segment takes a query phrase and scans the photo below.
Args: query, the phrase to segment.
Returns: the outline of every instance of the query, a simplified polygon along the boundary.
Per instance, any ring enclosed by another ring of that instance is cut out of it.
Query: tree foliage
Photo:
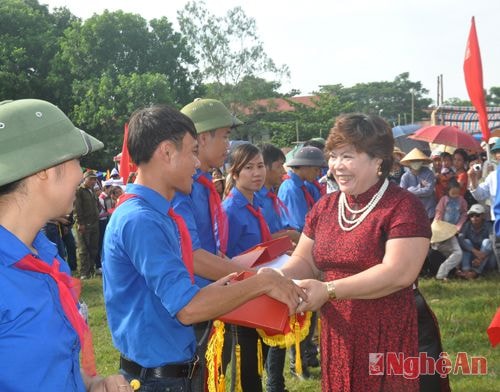
[[[413,102],[413,113],[415,122],[426,116],[424,109],[428,108],[432,100],[424,97],[429,91],[423,87],[421,82],[414,82],[409,79],[409,73],[405,72],[395,77],[394,81],[384,81],[365,83],[359,83],[350,88],[346,88],[341,85],[327,85],[321,87],[321,92],[332,94],[336,96],[345,104],[349,104],[351,112],[361,112],[371,114],[379,114],[393,124],[403,124],[411,122],[412,100]]]
[[[74,18],[67,10],[61,9],[50,15],[46,5],[41,5],[35,0],[1,0],[0,6],[0,99],[15,99],[31,97],[53,100],[54,96],[52,86],[48,81],[52,69],[51,62],[58,49],[58,38]]]
[[[222,17],[217,16],[209,12],[204,1],[190,1],[178,13],[178,20],[181,31],[186,38],[188,46],[198,61],[198,66],[205,82],[209,83],[209,89],[211,96],[227,101],[239,101],[238,88],[241,84],[254,78],[258,79],[264,74],[272,75],[279,82],[284,77],[289,77],[289,71],[287,65],[277,66],[274,62],[266,53],[257,33],[255,19],[247,16],[241,7],[236,7],[227,11],[226,15]]]

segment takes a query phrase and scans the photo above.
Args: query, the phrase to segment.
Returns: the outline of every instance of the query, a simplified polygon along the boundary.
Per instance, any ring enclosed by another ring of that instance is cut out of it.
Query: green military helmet
[[[198,98],[191,103],[182,108],[181,112],[190,118],[193,122],[196,128],[197,133],[201,133],[222,128],[228,127],[232,128],[243,124],[243,122],[238,119],[228,110],[224,104],[217,100],[213,99],[202,99]]]
[[[19,180],[42,170],[72,159],[80,157],[104,147],[102,142],[75,127],[66,115],[56,106],[46,101],[34,99],[24,99],[0,102],[0,186]]]

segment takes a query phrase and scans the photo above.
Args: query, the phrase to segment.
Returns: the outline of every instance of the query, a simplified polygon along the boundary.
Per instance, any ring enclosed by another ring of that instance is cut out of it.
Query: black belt
[[[162,378],[184,378],[191,379],[196,371],[199,358],[197,355],[192,362],[181,364],[171,364],[153,368],[145,368],[138,364],[120,355],[120,368],[132,376],[144,380],[151,378],[161,379]]]

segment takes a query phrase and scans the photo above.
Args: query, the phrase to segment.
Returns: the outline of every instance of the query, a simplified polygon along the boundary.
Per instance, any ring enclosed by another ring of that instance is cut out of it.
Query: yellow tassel
[[[289,348],[295,345],[295,317],[291,316],[290,315],[289,320],[290,329],[288,333],[284,334],[280,334],[268,335],[266,331],[261,329],[257,329],[258,334],[262,339],[265,344],[271,347]],[[300,339],[301,341],[306,338],[309,332],[311,321],[312,312],[306,312],[302,327],[300,329]]]
[[[258,338],[257,341],[257,358],[258,373],[262,378],[263,372],[263,359],[262,342],[260,338]]]
[[[205,356],[207,365],[208,375],[207,383],[209,392],[216,392],[221,391],[220,386],[221,382],[224,383],[224,387],[223,392],[225,389],[225,384],[222,365],[222,353],[224,342],[224,334],[225,332],[224,323],[219,320],[215,320],[213,324],[214,331],[208,343]]]
[[[219,379],[218,388],[218,392],[225,392],[226,390],[226,385],[225,378],[224,374],[221,374]]]
[[[300,327],[299,323],[296,319],[295,315],[293,315],[294,326],[295,340],[295,349],[296,353],[295,364],[295,370],[297,375],[302,375],[302,365],[300,349]]]
[[[235,391],[236,392],[244,392],[242,391],[241,378],[241,348],[239,344],[235,344],[235,353],[236,365],[235,363],[236,370]]]

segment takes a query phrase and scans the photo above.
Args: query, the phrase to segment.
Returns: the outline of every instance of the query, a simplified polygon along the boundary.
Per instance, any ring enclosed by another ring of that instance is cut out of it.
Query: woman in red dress
[[[282,270],[285,275],[303,280],[298,284],[307,291],[308,300],[299,305],[298,311],[321,309],[321,341],[322,391],[419,391],[418,374],[390,375],[386,360],[393,354],[406,358],[418,356],[418,339],[417,314],[413,286],[429,249],[430,227],[424,208],[415,196],[387,180],[393,161],[392,155],[394,143],[389,125],[381,117],[350,114],[338,118],[327,140],[326,149],[329,153],[329,168],[339,186],[339,190],[322,198],[307,216],[303,233],[294,254]]]

